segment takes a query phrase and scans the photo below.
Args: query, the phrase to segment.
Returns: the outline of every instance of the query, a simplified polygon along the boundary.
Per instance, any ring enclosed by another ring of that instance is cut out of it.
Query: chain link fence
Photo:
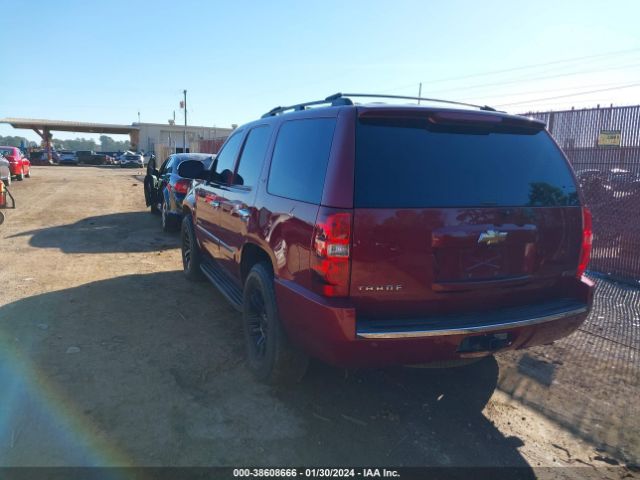
[[[627,106],[553,112],[531,112],[524,115],[542,120],[547,123],[548,129],[562,148],[572,164],[588,205],[593,215],[594,245],[589,269],[609,277],[638,284],[640,278],[640,106]]]

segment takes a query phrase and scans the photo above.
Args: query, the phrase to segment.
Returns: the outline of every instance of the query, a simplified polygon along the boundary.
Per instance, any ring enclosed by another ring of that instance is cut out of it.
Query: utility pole
[[[419,85],[419,89],[418,98],[419,96],[418,102],[418,106],[420,103],[421,94],[422,88],[422,82],[420,82]]]
[[[184,125],[183,144],[183,153],[186,153],[187,137],[187,89],[183,90],[184,98]]]
[[[140,111],[138,111],[138,123],[140,123]]]

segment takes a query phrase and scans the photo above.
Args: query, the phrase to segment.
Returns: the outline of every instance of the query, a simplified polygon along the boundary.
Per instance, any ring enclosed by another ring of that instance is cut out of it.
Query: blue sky
[[[461,0],[435,1],[243,1],[51,1],[2,0],[3,26],[0,48],[4,74],[0,78],[0,117],[25,117],[129,124],[136,121],[139,110],[143,122],[166,122],[175,111],[180,122],[179,102],[184,88],[188,90],[189,124],[222,126],[249,121],[275,106],[320,98],[339,90],[414,95],[423,81],[423,95],[490,104],[515,112],[614,104],[640,104],[640,82],[640,1],[465,1]],[[0,124],[0,135],[23,135],[35,140],[35,133]],[[90,135],[60,132],[53,135],[62,139]],[[563,96],[591,91],[595,93],[571,97]]]

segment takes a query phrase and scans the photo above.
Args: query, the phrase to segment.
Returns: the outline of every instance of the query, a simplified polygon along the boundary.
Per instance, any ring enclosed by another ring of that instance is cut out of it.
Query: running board
[[[200,268],[209,281],[215,285],[231,304],[235,309],[241,312],[242,308],[243,297],[242,292],[223,270],[213,261],[206,261],[202,263]]]

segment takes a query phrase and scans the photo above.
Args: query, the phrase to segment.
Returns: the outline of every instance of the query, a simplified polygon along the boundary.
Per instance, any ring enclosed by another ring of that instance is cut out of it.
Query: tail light
[[[313,288],[322,295],[334,297],[346,296],[349,294],[350,268],[351,229],[352,217],[351,213],[333,209],[321,208],[317,218],[313,236],[313,241],[311,257],[311,266],[313,273]]]
[[[173,188],[176,193],[185,194],[188,192],[189,188],[191,185],[191,180],[187,179],[181,179],[177,181],[176,182]]]
[[[576,274],[578,278],[581,278],[587,268],[590,259],[592,247],[592,239],[593,235],[592,228],[592,215],[588,208],[584,207],[582,209],[582,241],[577,272]]]

